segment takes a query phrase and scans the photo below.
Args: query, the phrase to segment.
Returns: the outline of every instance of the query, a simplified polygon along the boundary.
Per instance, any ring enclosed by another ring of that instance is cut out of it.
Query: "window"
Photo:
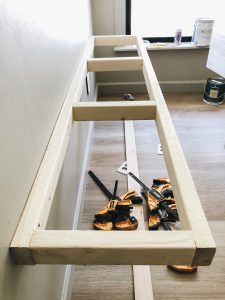
[[[129,34],[140,35],[152,41],[172,41],[175,33],[177,29],[181,28],[183,37],[182,41],[190,41],[193,32],[195,20],[200,17],[205,17],[212,18],[216,20],[223,20],[223,16],[224,12],[223,9],[219,9],[219,2],[217,8],[213,8],[211,0],[198,0],[200,1],[192,0],[187,1],[177,0],[172,0],[168,1],[164,0],[126,0],[127,7],[126,22],[127,27],[126,33]]]

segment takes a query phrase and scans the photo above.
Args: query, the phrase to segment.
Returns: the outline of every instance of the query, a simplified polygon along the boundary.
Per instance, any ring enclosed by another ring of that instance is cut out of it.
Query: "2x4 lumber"
[[[156,102],[156,117],[155,119],[164,154],[165,159],[168,171],[172,184],[180,218],[183,229],[188,229],[193,230],[194,237],[196,242],[196,253],[193,264],[198,265],[206,265],[210,264],[215,254],[216,248],[212,235],[197,193],[190,171],[188,167],[181,147],[178,139],[168,110],[162,93],[151,62],[141,39],[137,38],[137,44],[138,54],[143,58],[144,62],[143,71],[150,99],[153,98]]]
[[[113,46],[130,45],[135,45],[137,40],[136,36],[128,35],[111,35],[106,36],[94,36],[94,42],[95,46]]]
[[[77,121],[90,121],[90,120],[94,121],[117,120],[151,120],[155,118],[155,101],[117,101],[119,102],[111,101],[105,102],[79,102],[73,106],[74,120]]]
[[[104,265],[117,264],[119,265],[124,264],[130,265],[135,264],[140,265],[145,264],[157,264],[161,265],[174,264],[191,264],[195,251],[195,244],[193,240],[192,232],[186,231],[176,231],[166,232],[162,231],[149,233],[148,231],[123,232],[113,231],[107,232],[88,230],[67,231],[61,230],[53,230],[41,231],[37,230],[33,234],[30,246],[31,251],[34,259],[37,264],[73,264],[77,265],[96,264]]]
[[[34,229],[44,229],[46,225],[51,207],[55,192],[56,187],[62,166],[71,132],[73,123],[73,118],[72,105],[73,101],[79,101],[82,90],[82,83],[85,79],[86,73],[84,66],[84,60],[86,61],[86,56],[89,56],[93,51],[93,38],[90,38],[87,43],[87,46],[82,59],[79,65],[70,88],[59,115],[54,129],[36,177],[17,228],[10,246],[10,248],[17,262],[23,259],[25,264],[27,260],[31,261],[33,257],[30,257],[29,246]]]
[[[118,71],[131,71],[142,70],[143,66],[143,59],[138,57],[125,57],[127,58],[121,57],[116,57],[114,58],[96,58],[88,59],[87,63],[87,67],[88,71],[93,72],[99,72]]]
[[[153,291],[151,277],[150,266],[146,265],[145,266],[141,265],[133,265],[134,290],[135,296],[135,300],[153,300]],[[125,142],[127,167],[129,171],[139,177],[138,163],[137,159],[136,146],[135,138],[134,125],[133,121],[124,121]],[[143,207],[142,205],[134,205],[133,208],[132,215],[135,216],[138,221],[138,230],[145,230],[144,216]],[[140,186],[131,176],[127,175],[128,187],[129,191],[135,190],[140,194]]]

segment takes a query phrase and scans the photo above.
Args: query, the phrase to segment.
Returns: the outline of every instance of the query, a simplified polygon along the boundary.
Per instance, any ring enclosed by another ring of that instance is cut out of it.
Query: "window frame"
[[[131,25],[132,19],[131,21],[132,11],[132,0],[126,0],[126,19],[126,27],[125,29],[126,35],[131,35]],[[174,36],[170,37],[143,37],[144,40],[147,40],[152,43],[160,42],[165,43],[170,43],[174,42]],[[183,36],[182,38],[182,42],[191,42],[192,36]]]

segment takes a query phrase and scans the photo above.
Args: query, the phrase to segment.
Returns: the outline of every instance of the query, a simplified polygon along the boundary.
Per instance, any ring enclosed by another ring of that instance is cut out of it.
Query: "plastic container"
[[[225,80],[222,78],[208,78],[205,87],[204,96],[203,101],[208,104],[213,105],[218,105],[223,103],[224,96],[225,90]]]
[[[192,43],[199,47],[204,46],[209,46],[210,44],[213,28],[214,24],[214,20],[209,18],[198,18],[195,22],[193,35],[192,36]]]
[[[181,29],[177,29],[175,33],[174,39],[174,43],[178,45],[181,44],[182,38],[182,30]]]

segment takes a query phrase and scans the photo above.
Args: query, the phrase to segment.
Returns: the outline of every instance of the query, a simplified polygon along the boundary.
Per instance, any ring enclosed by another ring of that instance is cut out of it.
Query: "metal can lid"
[[[213,23],[216,21],[214,19],[210,18],[198,18],[197,17],[196,22],[209,23]]]
[[[208,78],[207,82],[208,81],[210,83],[218,85],[224,85],[225,83],[225,79],[223,78],[217,77],[219,78]]]

